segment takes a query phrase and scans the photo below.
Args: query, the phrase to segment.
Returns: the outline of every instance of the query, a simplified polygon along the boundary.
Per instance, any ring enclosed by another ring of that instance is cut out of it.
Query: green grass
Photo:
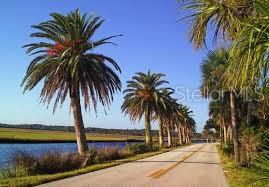
[[[230,186],[233,187],[269,187],[269,181],[267,180],[258,180],[262,178],[263,177],[259,175],[259,171],[257,169],[251,168],[247,168],[239,166],[236,166],[232,159],[227,156],[228,155],[223,154],[221,150],[218,147],[219,156],[220,154],[223,169]]]
[[[51,142],[56,141],[74,141],[76,140],[75,133],[73,132],[56,131],[42,130],[23,129],[13,128],[0,128],[0,141],[23,141],[47,141]],[[126,141],[127,139],[138,140],[144,140],[144,136],[130,136],[115,134],[99,134],[87,133],[86,136],[87,136],[87,140],[96,141]]]
[[[129,162],[134,161],[148,157],[163,153],[169,151],[170,151],[175,148],[170,148],[172,149],[164,149],[160,151],[153,152],[141,154],[128,158],[109,162],[105,163],[96,164],[91,166],[76,170],[68,172],[61,173],[48,175],[43,175],[31,176],[16,178],[6,179],[0,180],[0,186],[33,186],[53,181],[66,178],[75,176],[95,171],[102,169],[107,168]]]

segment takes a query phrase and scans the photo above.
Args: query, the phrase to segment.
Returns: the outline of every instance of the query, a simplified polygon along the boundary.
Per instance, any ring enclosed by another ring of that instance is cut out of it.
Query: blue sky
[[[123,34],[124,36],[113,40],[119,45],[117,46],[107,46],[100,49],[103,53],[114,58],[122,68],[122,74],[120,75],[124,89],[126,85],[126,80],[130,79],[135,72],[148,70],[165,73],[171,87],[176,88],[179,86],[191,89],[198,89],[201,81],[200,66],[205,53],[195,51],[192,46],[188,41],[188,25],[184,22],[176,22],[182,15],[175,0],[148,0],[144,1],[140,0],[82,0],[70,1],[50,0],[30,0],[24,1],[16,0],[2,1],[0,10],[1,24],[0,35],[1,47],[0,64],[1,62],[0,77],[0,123],[40,123],[50,125],[72,125],[72,115],[69,111],[69,101],[53,115],[51,107],[47,107],[39,103],[40,84],[34,91],[23,94],[20,85],[31,57],[27,56],[21,46],[32,41],[29,34],[33,31],[30,26],[49,19],[49,14],[53,12],[66,13],[77,8],[83,12],[94,13],[100,16],[106,20],[103,26],[97,33],[96,38],[117,34]],[[128,129],[135,128],[143,128],[143,122],[137,124],[132,124],[121,112],[120,107],[123,101],[123,95],[118,93],[106,116],[100,104],[97,116],[93,113],[84,113],[85,127],[120,128]],[[207,102],[203,101],[184,101],[183,103],[189,106],[194,112],[194,117],[197,123],[198,131],[200,131],[208,117]],[[156,123],[152,125],[156,129]]]

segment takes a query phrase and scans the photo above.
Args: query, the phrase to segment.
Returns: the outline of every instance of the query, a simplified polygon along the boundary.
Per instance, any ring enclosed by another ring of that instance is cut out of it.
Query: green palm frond
[[[235,0],[220,0],[222,1],[214,0],[182,0],[179,2],[183,2],[181,6],[183,10],[188,11],[188,15],[184,18],[191,21],[190,36],[190,41],[193,42],[196,49],[200,49],[201,47],[206,46],[206,41],[209,29],[213,28],[213,39],[215,42],[219,39],[229,40],[232,38],[234,38],[241,27],[241,22],[252,14],[252,2],[248,0],[243,0],[239,1]]]
[[[212,91],[218,91],[221,93],[225,88],[223,84],[224,74],[224,73],[229,62],[229,54],[227,50],[223,48],[214,51],[210,51],[207,56],[204,60],[201,66],[202,76],[202,84],[200,88],[202,96],[206,98],[215,97],[219,97],[218,93]]]
[[[254,16],[245,24],[241,31],[238,35],[234,42],[232,47],[231,54],[236,60],[232,60],[228,68],[227,74],[229,74],[232,76],[227,77],[227,83],[232,84],[241,89],[247,86],[253,85],[257,84],[257,83],[264,74],[264,70],[267,69],[269,60],[268,56],[269,44],[269,15],[268,8],[269,10],[269,5],[268,1],[260,0],[254,0],[256,16]]]

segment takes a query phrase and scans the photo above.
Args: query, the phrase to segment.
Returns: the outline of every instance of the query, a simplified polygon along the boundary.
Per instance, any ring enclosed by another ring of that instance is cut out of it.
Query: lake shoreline
[[[25,144],[30,143],[28,144],[39,143],[71,143],[76,143],[76,140],[30,140],[24,139],[26,140],[20,139],[11,139],[5,138],[7,139],[0,139],[0,144],[18,143]],[[128,139],[110,140],[104,139],[106,140],[87,140],[88,143],[101,142],[142,142],[140,143],[144,142],[144,140],[134,139]]]

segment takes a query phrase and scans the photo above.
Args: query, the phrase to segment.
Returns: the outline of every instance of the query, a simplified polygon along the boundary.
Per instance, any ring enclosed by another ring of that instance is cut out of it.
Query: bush
[[[47,151],[45,152],[41,155],[35,155],[25,151],[16,151],[12,157],[9,162],[9,164],[6,168],[2,169],[1,175],[6,178],[9,177],[15,177],[32,175],[41,174],[52,174],[61,172],[68,171],[80,168],[82,165],[84,158],[78,155],[79,154],[69,153],[64,153],[53,151]]]
[[[150,146],[146,144],[130,144],[126,146],[123,150],[123,152],[128,153],[131,155],[140,154],[146,153],[148,152],[157,151],[158,149],[158,148]]]
[[[231,144],[225,144],[227,145],[223,144],[221,147],[221,149],[222,153],[229,157],[231,157],[233,153],[233,145]]]
[[[123,157],[119,148],[115,147],[103,147],[105,148],[101,148],[97,150],[97,152],[95,160],[97,162],[109,161],[119,159]]]
[[[157,150],[157,148],[152,147],[145,144],[132,144],[127,146],[123,149],[116,147],[106,147],[98,149],[94,148],[91,148],[86,156],[81,156],[75,153],[64,153],[57,151],[46,151],[39,155],[24,151],[16,151],[10,160],[8,165],[2,168],[0,175],[3,178],[9,178],[26,176],[48,174],[52,174],[64,172],[74,170],[91,165],[92,164],[97,163],[119,159],[125,158],[133,155],[140,154]]]

